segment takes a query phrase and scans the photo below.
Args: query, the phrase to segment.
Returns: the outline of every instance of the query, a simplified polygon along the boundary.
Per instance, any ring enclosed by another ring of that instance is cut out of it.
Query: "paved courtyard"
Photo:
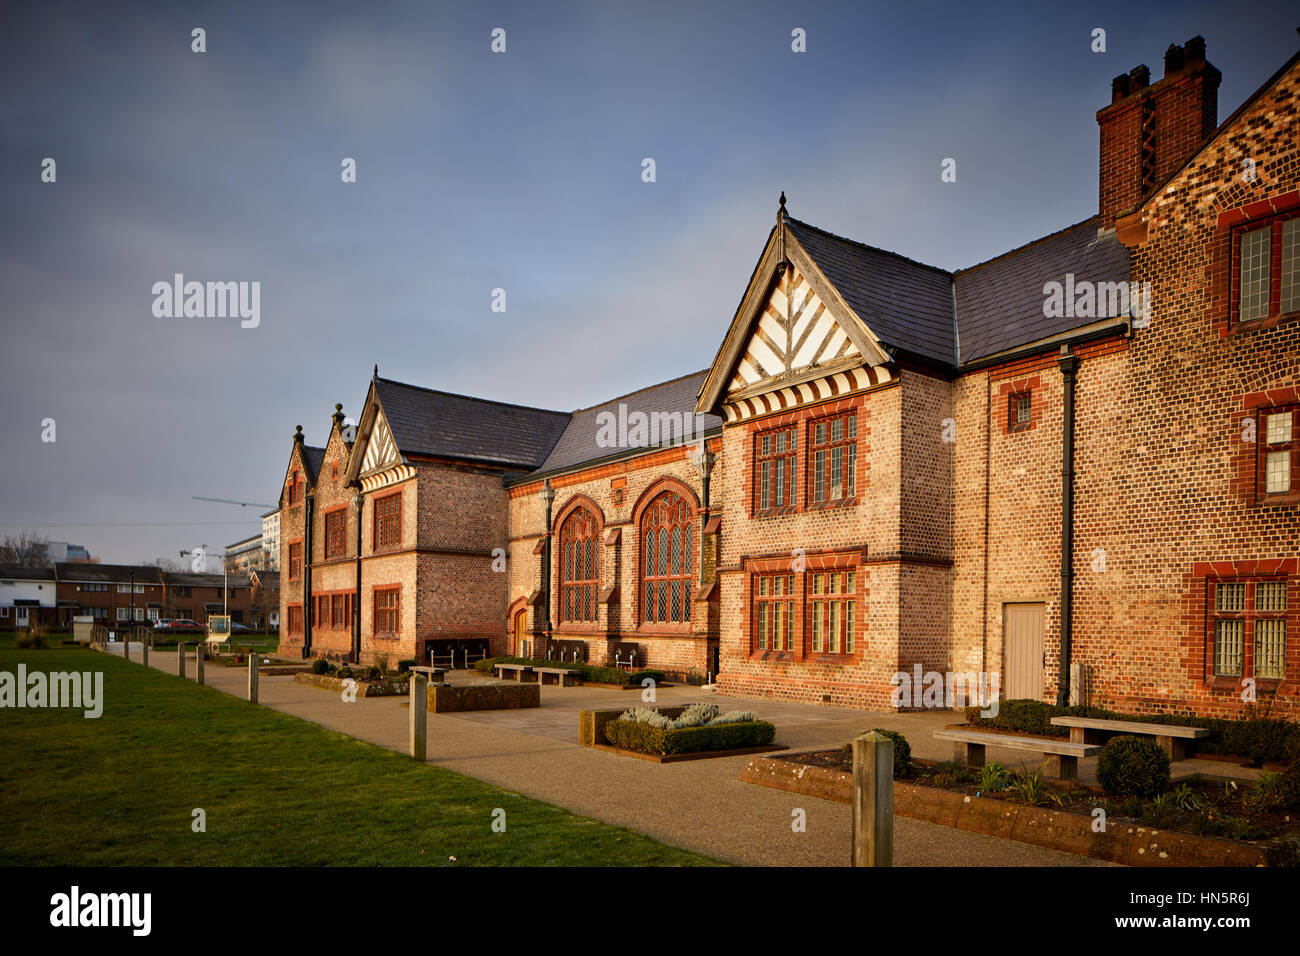
[[[542,706],[537,709],[428,715],[428,762],[581,814],[645,833],[663,842],[743,865],[847,866],[852,812],[848,806],[740,782],[738,776],[749,758],[741,756],[659,764],[581,747],[577,738],[578,710],[629,707],[640,701],[640,692],[548,685],[542,689]],[[903,731],[918,757],[949,757],[949,748],[929,739],[929,731],[959,719],[953,714],[875,714],[818,706],[718,696],[691,686],[660,687],[656,703],[668,705],[710,699],[726,710],[751,708],[778,727],[776,741],[796,749],[837,746],[874,725]],[[348,704],[338,693],[294,681],[291,676],[260,677],[259,703],[393,750],[406,751],[409,720],[404,698],[361,698]],[[1099,861],[899,817],[896,821],[896,864],[903,866],[1097,866]],[[246,669],[209,665],[204,670],[208,687],[246,698]],[[151,654],[150,665],[175,675],[178,657],[174,651]],[[792,832],[792,812],[806,810],[807,832]],[[451,676],[452,683],[472,682],[482,675],[459,671]],[[1009,750],[1004,762],[1016,766],[1024,755]],[[193,680],[195,662],[190,658],[186,675]],[[430,822],[436,825],[436,808],[430,807]],[[1005,759],[991,750],[989,759]]]

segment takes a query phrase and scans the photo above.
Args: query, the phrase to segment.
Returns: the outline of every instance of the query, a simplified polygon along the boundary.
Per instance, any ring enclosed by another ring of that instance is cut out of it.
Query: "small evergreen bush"
[[[1154,739],[1127,735],[1113,738],[1103,748],[1098,760],[1097,781],[1108,794],[1152,798],[1168,789],[1170,778],[1170,757]]]

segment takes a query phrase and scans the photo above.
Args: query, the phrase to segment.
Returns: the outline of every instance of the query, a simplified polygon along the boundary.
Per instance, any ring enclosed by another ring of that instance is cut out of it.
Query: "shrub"
[[[372,666],[368,669],[367,676],[369,680],[378,680],[383,678],[383,672],[379,666]]]
[[[310,669],[311,673],[321,675],[328,674],[332,668],[328,661],[322,658],[317,658],[312,664]]]
[[[688,706],[674,722],[676,728],[699,726],[708,724],[720,715],[720,710],[716,705],[709,703],[696,703]]]
[[[35,633],[30,631],[24,634],[19,634],[16,639],[16,649],[45,649],[47,644],[44,638],[40,633]]]
[[[414,659],[406,659],[398,662],[398,673],[400,674],[408,672],[412,666],[415,666],[416,662]],[[477,668],[477,663],[482,663],[477,661],[476,666]]]
[[[914,770],[911,761],[910,745],[902,734],[897,732],[874,727],[871,731],[884,735],[893,742],[894,779],[899,779],[911,776]],[[848,743],[841,746],[841,751],[852,756],[852,743]]]
[[[1105,792],[1115,795],[1127,795],[1151,798],[1168,789],[1170,777],[1170,757],[1154,739],[1134,736],[1119,736],[1109,741],[1103,748],[1098,760],[1097,779]]]
[[[733,711],[718,715],[710,723],[710,725],[745,722],[751,722],[757,720],[757,713],[752,711]]]
[[[775,727],[771,723],[760,721],[741,723],[737,722],[676,729],[653,726],[649,723],[620,719],[607,723],[604,728],[605,737],[616,747],[663,755],[719,750],[726,750],[769,744],[775,736]]]
[[[350,678],[354,678],[355,675],[353,670],[350,666],[345,664],[337,670],[337,677],[345,679]]]

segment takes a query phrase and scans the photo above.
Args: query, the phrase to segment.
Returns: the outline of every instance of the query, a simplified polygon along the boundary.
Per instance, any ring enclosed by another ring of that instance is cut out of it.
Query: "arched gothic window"
[[[560,594],[560,622],[596,622],[599,591],[599,554],[598,523],[594,514],[586,508],[577,508],[563,521],[559,537],[559,558],[561,585]]]
[[[641,520],[642,559],[641,564],[642,620],[651,623],[673,623],[690,622],[693,537],[690,508],[685,499],[669,490],[656,497],[645,511]]]

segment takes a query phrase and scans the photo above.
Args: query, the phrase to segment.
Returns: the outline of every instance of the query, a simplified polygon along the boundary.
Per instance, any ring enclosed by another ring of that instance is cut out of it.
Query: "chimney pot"
[[[1113,78],[1112,83],[1112,104],[1129,95],[1130,85],[1129,76],[1126,74],[1122,74]]]
[[[1132,89],[1132,92],[1138,92],[1150,85],[1150,73],[1149,69],[1144,63],[1131,70],[1129,75]]]
[[[1185,64],[1185,52],[1183,47],[1172,44],[1167,48],[1164,57],[1164,75],[1168,76],[1181,70]]]
[[[1199,35],[1188,40],[1184,46],[1184,53],[1186,61],[1205,61],[1206,43],[1204,38]]]

